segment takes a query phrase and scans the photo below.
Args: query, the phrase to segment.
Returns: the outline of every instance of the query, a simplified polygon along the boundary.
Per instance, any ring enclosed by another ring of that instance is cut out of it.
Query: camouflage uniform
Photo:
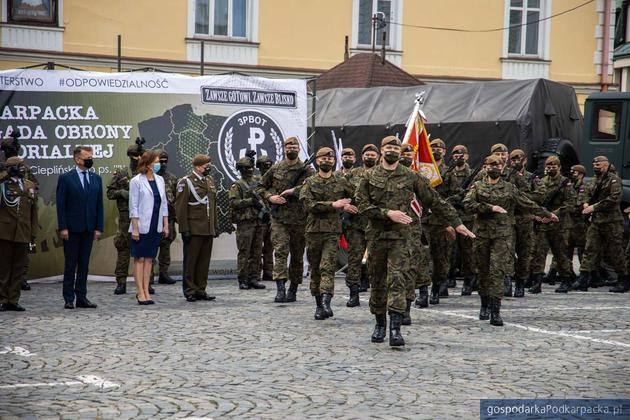
[[[570,206],[568,210],[568,215],[570,219],[570,228],[568,242],[568,258],[572,261],[575,249],[577,248],[580,261],[586,244],[586,235],[588,227],[586,218],[582,213],[583,208],[581,203],[589,201],[586,197],[587,191],[583,178],[573,184],[576,197],[576,202],[574,206]]]
[[[129,183],[134,174],[129,168],[121,169],[115,171],[107,188],[107,198],[111,200],[115,200],[119,214],[118,221],[118,230],[114,238],[114,244],[117,250],[117,256],[115,272],[116,280],[119,285],[126,285],[127,278],[129,270],[131,235],[129,232],[130,219],[129,214]]]
[[[472,279],[474,271],[473,244],[473,239],[459,234],[453,244],[453,248],[457,251],[452,254],[457,256],[451,264],[452,268],[459,269],[460,275],[466,279]],[[466,162],[461,169],[456,166],[452,172],[457,184],[461,188],[463,183],[470,177],[473,171]],[[474,221],[475,215],[468,212],[464,209],[460,202],[452,201],[451,203],[458,211],[459,217],[466,226],[472,226]],[[462,200],[465,193],[462,190],[461,195]]]
[[[170,251],[172,242],[176,239],[177,233],[175,228],[176,218],[176,213],[174,205],[177,191],[178,178],[173,174],[169,172],[161,174],[165,182],[166,196],[168,203],[168,211],[169,233],[168,237],[163,237],[160,243],[158,256],[159,266],[159,274],[160,278],[164,278],[168,277],[168,272],[171,262],[171,258]]]
[[[262,280],[273,280],[273,247],[271,239],[271,222],[270,215],[268,214],[261,220],[263,233],[262,246]],[[256,167],[260,170],[261,178],[265,174],[273,163],[269,157],[264,155],[257,158],[256,163]]]
[[[346,285],[351,288],[360,284],[362,266],[362,262],[367,245],[366,236],[366,229],[369,221],[365,215],[357,214],[350,216],[350,224],[346,231],[346,238],[348,246],[348,268],[346,278]],[[348,180],[355,192],[361,180],[370,170],[365,167],[358,167],[352,169],[347,177]]]

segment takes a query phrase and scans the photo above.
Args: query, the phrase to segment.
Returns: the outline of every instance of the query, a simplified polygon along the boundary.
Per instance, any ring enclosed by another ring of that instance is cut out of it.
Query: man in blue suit
[[[96,304],[91,303],[87,298],[87,279],[89,262],[93,241],[99,239],[103,230],[103,194],[101,177],[89,170],[93,165],[92,148],[87,146],[77,146],[74,150],[74,159],[76,167],[59,177],[56,193],[57,214],[59,234],[63,240],[65,261],[64,266],[63,293],[66,309],[73,309],[76,295],[76,308],[97,308]]]

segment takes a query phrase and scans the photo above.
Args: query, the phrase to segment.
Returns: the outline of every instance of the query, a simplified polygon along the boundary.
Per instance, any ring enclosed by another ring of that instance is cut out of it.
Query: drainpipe
[[[608,74],[609,62],[610,40],[610,18],[611,0],[604,0],[604,19],[603,38],[602,55],[601,78],[601,86],[600,90],[604,92],[608,91]]]

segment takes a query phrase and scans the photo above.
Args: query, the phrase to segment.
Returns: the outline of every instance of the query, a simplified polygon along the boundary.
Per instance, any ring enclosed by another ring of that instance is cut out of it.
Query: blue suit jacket
[[[92,232],[96,230],[103,231],[104,220],[103,207],[103,190],[101,177],[94,173],[89,171],[89,187],[87,190],[83,188],[78,172],[74,168],[59,177],[56,192],[56,198],[58,229],[61,230],[67,229],[72,232]]]

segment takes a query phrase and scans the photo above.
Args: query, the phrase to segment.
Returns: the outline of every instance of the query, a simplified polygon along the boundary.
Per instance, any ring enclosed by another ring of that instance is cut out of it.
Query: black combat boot
[[[31,286],[29,284],[26,279],[23,279],[20,286],[22,291],[27,291],[31,290]]]
[[[540,273],[533,275],[532,281],[532,285],[529,290],[529,293],[534,294],[538,294],[542,292],[542,285],[543,277],[541,273]]]
[[[494,326],[503,326],[503,321],[500,314],[501,300],[496,298],[492,298],[491,301],[490,312],[491,310],[490,317],[490,324]]]
[[[384,342],[384,340],[386,333],[386,314],[375,314],[376,324],[373,333],[370,340],[374,343],[380,343]]]
[[[505,297],[512,297],[513,291],[512,279],[509,275],[504,278],[504,293],[503,293]]]
[[[630,277],[626,275],[618,275],[618,281],[617,285],[609,289],[609,292],[616,293],[624,293],[629,291],[630,289]]]
[[[321,295],[317,295],[315,296],[316,306],[316,310],[314,315],[314,319],[317,320],[323,320],[326,318],[324,314],[324,309],[322,303],[322,297]]]
[[[367,264],[362,263],[361,268],[360,281],[359,292],[366,292],[369,288],[369,278],[367,272]]]
[[[555,293],[564,293],[566,294],[570,290],[572,282],[570,277],[561,277],[560,279],[561,283],[559,287],[555,289]]]
[[[266,289],[266,287],[263,283],[262,284],[258,278],[252,278],[254,279],[250,279],[248,283],[248,287],[252,289]]]
[[[276,280],[277,289],[277,293],[273,302],[280,303],[286,302],[286,293],[285,284],[286,280]]]
[[[590,272],[581,271],[579,276],[577,280],[572,284],[570,286],[569,290],[573,290],[588,291],[588,285],[591,279],[591,275]]]
[[[472,282],[473,282],[472,278],[464,278],[464,282],[463,283],[461,292],[461,296],[470,296],[472,293]]]
[[[481,295],[480,296],[481,304],[479,316],[479,320],[486,320],[490,319],[489,303],[489,299],[487,296]]]
[[[286,297],[286,302],[295,302],[296,300],[296,295],[298,288],[298,283],[292,282],[291,281]]]
[[[359,285],[353,285],[349,287],[350,295],[346,305],[348,307],[355,307],[360,306],[359,293]]]
[[[406,307],[404,315],[402,319],[402,325],[403,325],[407,326],[412,324],[412,322],[410,312],[411,305],[413,301],[414,300],[407,300],[406,303]]]
[[[533,281],[534,275],[529,275],[525,280],[525,282],[524,287],[527,289],[531,288],[533,284]]]
[[[551,285],[555,285],[556,281],[556,276],[557,278],[558,273],[556,268],[550,268],[550,269],[547,275],[543,277],[543,282],[548,284]]]
[[[176,283],[177,282],[166,273],[160,273],[159,276],[158,280],[158,284],[162,284],[171,285]]]
[[[442,281],[439,285],[439,297],[444,298],[449,298],[448,287],[447,281]]]
[[[331,303],[332,295],[330,294],[325,293],[321,295],[322,297],[323,315],[324,313],[325,318],[333,317],[333,312],[330,305]]]
[[[431,289],[431,295],[429,301],[430,304],[433,305],[439,304],[440,302],[439,300],[440,296],[439,292],[440,286],[439,284],[432,284]]]
[[[454,272],[453,274],[448,276],[447,281],[447,286],[448,288],[452,288],[456,287],[456,278]]]
[[[243,279],[238,279],[238,285],[240,290],[246,290],[250,289],[250,287],[247,281]]]
[[[518,298],[523,298],[525,294],[525,290],[524,285],[525,281],[526,280],[520,279],[515,280],[515,281],[513,297]]]
[[[118,283],[113,294],[118,295],[126,294],[126,281],[122,283]]]
[[[479,290],[479,285],[478,281],[476,277],[473,277],[472,284],[472,290],[473,292],[476,291],[478,292]]]
[[[429,306],[428,297],[428,286],[424,285],[419,287],[419,293],[417,298],[415,302],[415,305],[421,308],[425,308]]]
[[[393,347],[397,347],[405,345],[404,339],[400,332],[403,316],[402,314],[394,312],[393,311],[390,315],[389,345]]]
[[[593,271],[592,273],[591,271],[591,277],[588,286],[592,288],[597,288],[602,287],[606,285],[606,283],[601,277],[597,271]],[[572,284],[578,279],[572,279],[574,280],[570,283]]]

